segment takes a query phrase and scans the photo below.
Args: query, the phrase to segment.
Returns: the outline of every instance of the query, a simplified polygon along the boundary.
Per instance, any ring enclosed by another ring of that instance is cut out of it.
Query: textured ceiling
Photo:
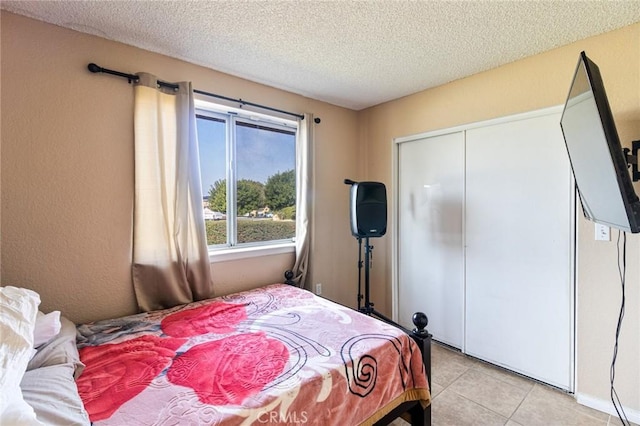
[[[622,27],[640,21],[640,1],[420,1],[76,1],[0,1],[2,9],[65,27],[146,49],[316,99],[357,110],[436,86],[591,36]]]

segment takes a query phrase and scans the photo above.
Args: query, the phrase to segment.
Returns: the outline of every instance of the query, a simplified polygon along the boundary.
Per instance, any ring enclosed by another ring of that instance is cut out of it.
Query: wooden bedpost
[[[417,344],[422,354],[423,362],[426,371],[429,387],[431,392],[431,340],[432,336],[426,328],[428,324],[428,318],[423,312],[416,312],[411,319],[416,327],[411,331],[411,336]],[[431,403],[424,411],[419,404],[408,411],[411,417],[411,424],[414,426],[418,425],[431,426]]]

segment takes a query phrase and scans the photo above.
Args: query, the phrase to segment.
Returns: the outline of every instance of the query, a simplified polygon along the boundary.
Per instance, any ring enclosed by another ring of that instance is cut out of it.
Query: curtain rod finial
[[[317,118],[314,118],[314,122],[317,124],[318,124],[322,121],[321,120],[319,117],[315,117]]]
[[[87,67],[89,71],[93,73],[97,73],[102,72],[102,68],[97,65],[94,63],[89,63]]]

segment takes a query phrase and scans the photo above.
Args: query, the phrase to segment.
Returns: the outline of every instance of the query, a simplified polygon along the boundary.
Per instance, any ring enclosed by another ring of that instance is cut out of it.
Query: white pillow
[[[34,348],[37,348],[46,343],[59,334],[61,329],[60,311],[53,311],[47,314],[38,311],[35,324],[34,335]]]
[[[2,338],[0,345],[0,425],[43,425],[37,419],[33,410],[23,399],[20,384],[33,351],[35,321],[40,298],[36,291],[8,286],[0,288],[0,334]]]

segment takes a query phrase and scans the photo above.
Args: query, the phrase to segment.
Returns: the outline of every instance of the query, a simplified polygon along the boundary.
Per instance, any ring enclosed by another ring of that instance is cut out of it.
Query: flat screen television
[[[635,192],[627,165],[627,153],[622,149],[599,69],[582,51],[580,56],[560,122],[583,210],[586,218],[597,223],[632,233],[640,232],[640,202]]]

